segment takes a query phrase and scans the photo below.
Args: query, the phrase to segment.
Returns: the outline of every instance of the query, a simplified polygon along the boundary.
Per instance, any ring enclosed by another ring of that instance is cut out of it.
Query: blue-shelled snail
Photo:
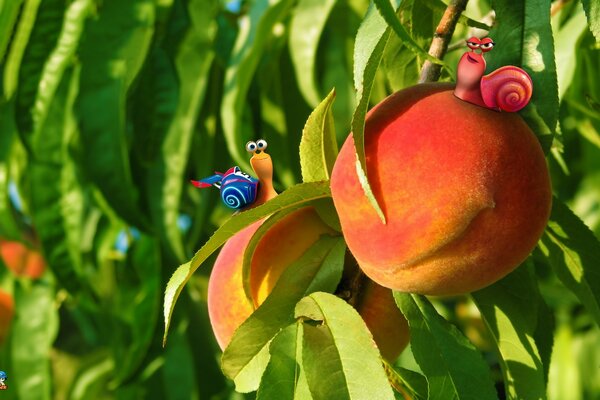
[[[246,150],[254,155],[251,159],[251,164],[258,178],[257,179],[241,171],[237,165],[229,169],[224,173],[217,172],[211,176],[197,181],[193,180],[191,181],[196,187],[203,188],[214,186],[220,189],[221,198],[223,202],[227,207],[238,210],[254,205],[261,204],[277,195],[272,186],[272,180],[273,168],[271,158],[265,151],[267,147],[267,142],[262,139],[255,142],[251,141],[246,144]]]

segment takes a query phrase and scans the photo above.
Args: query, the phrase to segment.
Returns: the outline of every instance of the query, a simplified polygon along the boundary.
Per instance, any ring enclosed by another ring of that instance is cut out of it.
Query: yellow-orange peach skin
[[[440,295],[464,293],[482,288],[500,279],[519,265],[530,253],[542,233],[548,219],[551,206],[551,187],[544,155],[536,137],[518,114],[497,112],[462,101],[453,95],[453,86],[445,84],[422,84],[395,93],[376,106],[367,116],[365,127],[365,147],[368,176],[374,193],[387,219],[387,224],[383,225],[364,194],[357,177],[354,143],[351,134],[342,147],[332,173],[331,188],[334,202],[348,246],[366,275],[383,286],[401,291]]]

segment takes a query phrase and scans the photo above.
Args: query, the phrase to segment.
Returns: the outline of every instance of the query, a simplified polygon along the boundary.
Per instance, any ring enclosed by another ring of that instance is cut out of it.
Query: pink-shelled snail
[[[454,91],[455,96],[465,101],[484,107],[498,111],[516,112],[525,107],[529,102],[532,96],[533,84],[530,76],[522,69],[515,66],[504,66],[484,76],[486,65],[484,54],[492,49],[495,44],[492,39],[487,37],[482,39],[472,37],[466,41],[470,51],[465,52],[458,63],[456,87]]]

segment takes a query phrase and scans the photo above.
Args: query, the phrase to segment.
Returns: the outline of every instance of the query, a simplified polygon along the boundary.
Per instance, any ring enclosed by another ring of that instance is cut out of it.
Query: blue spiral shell
[[[258,185],[258,180],[240,171],[238,167],[235,167],[235,172],[224,176],[222,180],[220,192],[222,200],[227,207],[234,209],[241,209],[251,204],[256,200]]]

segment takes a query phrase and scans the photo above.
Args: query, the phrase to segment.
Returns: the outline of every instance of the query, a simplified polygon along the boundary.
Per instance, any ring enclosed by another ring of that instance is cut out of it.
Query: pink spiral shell
[[[513,66],[504,66],[487,75],[482,77],[480,85],[482,98],[487,107],[509,112],[515,112],[520,110],[528,104],[532,95],[533,85],[530,77],[523,69]]]

